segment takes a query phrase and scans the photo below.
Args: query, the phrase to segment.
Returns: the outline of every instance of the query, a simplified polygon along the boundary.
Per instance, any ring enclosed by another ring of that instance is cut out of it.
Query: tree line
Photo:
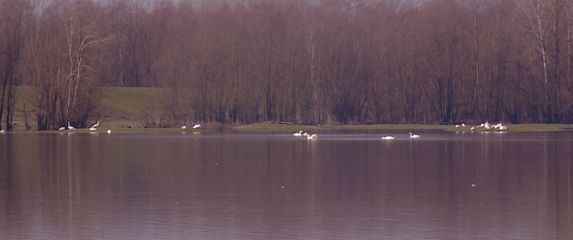
[[[46,1],[20,0],[0,0],[0,75],[2,83],[0,118],[9,129],[14,113],[13,85],[31,85],[37,88],[36,119],[39,130],[54,129],[68,122],[84,127],[98,105],[98,86],[163,88],[166,93],[149,100],[149,111],[142,114],[149,126],[170,126],[189,121],[236,123],[275,121],[307,124],[348,123],[443,123],[490,121],[558,123],[573,121],[572,45],[573,27],[573,2],[566,0],[296,0],[191,1],[59,0]]]

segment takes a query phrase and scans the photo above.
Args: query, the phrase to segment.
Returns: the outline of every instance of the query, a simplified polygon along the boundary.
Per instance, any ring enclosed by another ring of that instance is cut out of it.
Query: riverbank
[[[181,132],[180,128],[144,128],[142,119],[151,99],[159,94],[158,89],[154,88],[131,88],[105,87],[100,89],[101,97],[101,104],[95,113],[102,122],[101,133],[110,129],[114,132]],[[318,126],[314,125],[286,124],[265,122],[261,123],[241,125],[225,124],[203,124],[201,131],[216,132],[277,133],[292,133],[300,130],[317,133],[330,132],[373,132],[396,131],[469,131],[472,125],[457,128],[452,125],[426,124],[359,124],[343,125],[335,124]],[[35,95],[33,89],[29,87],[18,87],[16,92],[17,96],[15,122],[15,132],[34,132],[36,110],[34,101]],[[569,124],[508,124],[509,132],[547,132],[573,130],[573,125]],[[26,130],[26,121],[31,130]],[[75,132],[89,131],[86,128]],[[192,132],[188,128],[186,132]]]
[[[466,126],[465,128],[448,125],[414,124],[382,124],[360,125],[337,125],[317,126],[292,124],[262,123],[243,125],[203,124],[201,129],[194,129],[188,128],[184,129],[178,128],[154,128],[132,127],[137,123],[123,121],[119,122],[109,121],[111,122],[103,122],[98,132],[103,134],[110,130],[114,133],[194,133],[198,132],[209,133],[277,133],[281,134],[298,132],[300,130],[312,133],[354,133],[358,132],[365,133],[404,132],[410,131],[417,132],[482,132],[486,130],[478,130],[470,131],[471,125]],[[568,131],[573,131],[573,126],[568,124],[508,124],[508,132],[512,133],[519,132],[545,132]],[[38,133],[38,131],[17,129],[14,133]],[[72,130],[73,133],[89,133],[88,128]],[[70,132],[68,131],[47,131],[41,133]],[[488,130],[491,132],[500,132],[495,130]]]
[[[465,127],[456,127],[452,125],[426,124],[368,124],[346,125],[337,125],[315,126],[288,124],[266,123],[259,123],[255,124],[241,125],[231,127],[233,130],[241,132],[279,133],[296,132],[300,130],[310,132],[350,132],[355,131],[370,132],[393,131],[452,131],[450,132],[464,131],[471,132],[471,127],[475,125],[468,125]],[[549,132],[573,130],[573,124],[507,124],[508,128],[508,132]],[[486,130],[474,130],[475,132],[484,131]]]

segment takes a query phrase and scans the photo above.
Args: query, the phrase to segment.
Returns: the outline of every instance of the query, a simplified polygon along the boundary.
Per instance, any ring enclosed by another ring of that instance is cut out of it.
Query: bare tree
[[[33,29],[22,34],[3,34],[0,38],[1,70],[4,87],[0,114],[11,112],[11,86],[21,83],[37,85],[37,122],[40,129],[53,129],[70,122],[82,127],[97,103],[98,86],[153,87],[162,89],[153,97],[154,112],[142,114],[154,119],[150,125],[166,127],[194,121],[234,123],[272,121],[311,124],[342,123],[451,123],[462,121],[565,122],[573,115],[571,64],[571,2],[566,0],[439,0],[417,1],[374,0],[194,1],[99,1],[59,0],[30,11],[28,23],[20,26],[13,11],[1,8],[2,32],[19,33],[24,25]],[[25,1],[1,0],[5,6],[16,6]]]
[[[31,44],[28,51],[31,56],[30,61],[32,63],[29,69],[39,92],[38,96],[37,113],[38,129],[43,130],[52,129],[64,126],[69,122],[79,127],[85,126],[91,112],[95,107],[94,91],[97,84],[96,73],[102,61],[100,52],[105,51],[105,44],[112,39],[99,30],[97,13],[97,6],[90,2],[84,1],[74,1],[70,2],[55,2],[46,9],[40,16],[30,40]]]
[[[24,34],[29,8],[27,1],[9,0],[2,0],[0,3],[0,78],[2,84],[0,100],[0,129],[2,129],[2,117],[5,116],[5,125],[8,130],[12,130],[13,126],[13,119],[15,107],[15,99],[14,86],[19,75],[18,70],[18,66],[20,63],[22,48],[23,50],[25,37]]]

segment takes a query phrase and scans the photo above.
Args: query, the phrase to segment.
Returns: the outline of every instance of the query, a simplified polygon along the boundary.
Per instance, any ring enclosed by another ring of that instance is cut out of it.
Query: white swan
[[[90,127],[90,130],[92,128],[96,128],[100,126],[100,121],[98,120],[97,122]]]
[[[461,127],[466,127],[465,123],[463,123],[462,122]]]
[[[507,131],[508,129],[508,127],[500,124],[501,125],[497,128],[501,131]]]
[[[112,131],[109,129],[107,130],[107,134],[111,134]]]
[[[100,121],[99,120],[89,128],[90,133],[91,132],[95,132],[97,131],[97,127],[101,126],[100,125]]]
[[[302,136],[305,137],[309,137],[307,136],[311,135],[306,132],[302,133]]]
[[[0,134],[5,134],[6,132],[6,130],[0,130]]]
[[[413,134],[412,132],[409,132],[410,138],[420,138],[420,135]]]
[[[470,131],[474,131],[476,128],[477,127],[472,127],[471,126]]]
[[[489,122],[486,121],[483,125],[483,127],[487,130],[491,129],[492,127]]]
[[[196,124],[191,128],[196,129],[202,128],[201,127],[201,125],[200,124]]]
[[[313,135],[308,135],[307,138],[308,140],[312,140],[317,138],[317,134],[311,134]]]
[[[61,127],[57,130],[59,131],[63,131],[66,130],[66,127]]]
[[[68,130],[75,130],[76,128],[70,125],[69,121],[68,123]]]
[[[186,129],[186,125],[183,125],[179,128],[183,129]]]
[[[299,132],[293,133],[293,136],[297,136],[298,137],[302,136],[303,132],[301,129]]]
[[[508,129],[508,127],[503,125],[502,123],[497,123],[499,124],[494,125],[494,128],[499,130],[502,131],[507,131]]]
[[[393,140],[397,137],[389,135],[387,136],[385,136],[380,139],[387,140]]]

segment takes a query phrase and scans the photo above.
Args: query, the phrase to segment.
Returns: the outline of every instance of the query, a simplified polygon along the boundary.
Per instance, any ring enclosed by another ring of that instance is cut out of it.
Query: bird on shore
[[[91,132],[93,132],[97,131],[97,127],[101,126],[100,125],[100,121],[99,120],[89,128],[90,133]]]
[[[413,134],[412,132],[409,132],[410,138],[420,138],[420,135]]]
[[[90,127],[91,128],[95,128],[99,127],[101,123],[100,123],[99,119],[98,121],[95,121],[97,122]]]
[[[59,131],[63,131],[66,130],[66,127],[61,127],[57,130]]]
[[[196,124],[191,128],[196,129],[202,128],[201,127],[201,125],[200,124]]]
[[[187,125],[183,125],[179,128],[184,129],[188,128],[185,126]]]
[[[389,136],[385,136],[380,139],[384,140],[392,140],[396,139],[396,137],[391,135],[387,135]]]
[[[69,129],[67,130],[75,130],[76,128],[70,125],[70,122],[66,123],[68,124],[67,128]]]
[[[488,130],[492,128],[492,127],[489,122],[486,121],[483,125],[484,129]]]
[[[112,131],[109,129],[107,130],[107,134],[111,134]]]
[[[508,127],[504,125],[502,125],[501,122],[497,128],[498,130],[503,131],[507,131],[508,129]]]
[[[0,134],[5,134],[6,132],[6,130],[2,130],[4,129],[0,130]]]

